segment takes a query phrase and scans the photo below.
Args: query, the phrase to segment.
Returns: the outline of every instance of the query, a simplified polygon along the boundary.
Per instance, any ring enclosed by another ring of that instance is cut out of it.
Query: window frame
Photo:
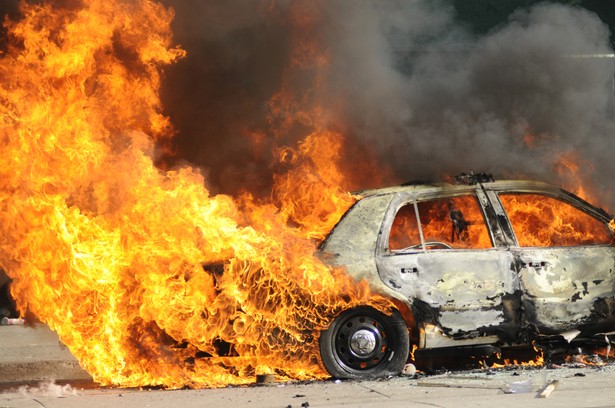
[[[489,214],[493,213],[490,201],[480,187],[480,185],[474,186],[466,186],[453,190],[444,190],[437,193],[427,192],[420,194],[401,194],[392,201],[388,212],[383,221],[383,228],[381,228],[381,238],[378,247],[382,253],[392,255],[397,255],[417,253],[427,253],[433,251],[427,248],[420,216],[418,209],[418,203],[438,200],[442,200],[465,196],[469,196],[474,199],[482,217],[483,222],[491,243],[491,247],[481,248],[462,248],[440,249],[436,252],[449,251],[488,251],[502,246],[502,240],[495,237],[502,234],[493,230],[494,226],[498,227],[496,222],[492,221]],[[421,242],[417,246],[416,250],[403,250],[404,248],[397,250],[391,250],[389,241],[394,221],[401,208],[409,205],[413,206]]]
[[[608,225],[611,218],[601,209],[595,207],[586,201],[575,195],[564,190],[559,189],[555,191],[536,189],[510,190],[501,189],[499,190],[492,190],[493,195],[489,195],[490,199],[494,196],[505,217],[511,238],[513,242],[511,246],[521,248],[571,248],[601,246],[612,246],[615,242],[615,238]],[[610,233],[611,237],[611,243],[599,243],[587,244],[565,245],[521,246],[516,231],[504,204],[500,197],[502,195],[528,195],[543,196],[555,200],[572,207],[591,218],[601,223],[605,227],[605,232]]]

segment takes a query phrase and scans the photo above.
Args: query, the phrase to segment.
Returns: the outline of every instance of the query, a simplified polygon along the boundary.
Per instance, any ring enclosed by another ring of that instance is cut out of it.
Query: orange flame
[[[594,195],[591,191],[591,186],[587,181],[583,180],[580,174],[581,167],[589,168],[590,170],[594,167],[589,163],[580,159],[575,152],[566,152],[561,154],[556,166],[556,170],[560,177],[566,180],[568,185],[566,187],[576,195],[586,200],[594,201]]]
[[[421,228],[426,242],[434,241],[441,242],[455,242],[455,248],[471,248],[476,249],[492,247],[489,235],[482,217],[482,213],[475,199],[469,196],[461,196],[427,202],[418,203],[419,213],[421,217]],[[421,243],[415,212],[413,206],[404,206],[398,212],[392,226],[389,241],[389,249],[397,250]],[[464,215],[467,231],[460,236],[455,233],[451,219],[451,210],[457,210]]]
[[[507,358],[503,358],[501,354],[497,353],[488,361],[486,360],[481,360],[482,367],[492,369],[503,368],[512,366],[527,367],[544,367],[545,363],[544,356],[544,350],[539,348],[534,344],[531,345],[535,354],[533,357]]]
[[[593,244],[593,243],[608,244],[613,243],[613,228],[615,224],[612,220],[607,228],[601,223],[584,213],[571,206],[566,206],[557,200],[529,194],[527,195],[500,195],[521,246],[563,246]],[[593,164],[579,157],[575,152],[569,151],[559,152],[555,163],[554,170],[562,180],[565,188],[584,200],[596,201],[597,191],[589,180],[585,180],[582,174],[584,170],[589,172],[593,171]],[[527,129],[523,137],[524,143],[530,148],[554,138],[552,135],[536,134]]]
[[[182,57],[185,51],[173,46],[169,26],[174,13],[152,0],[85,0],[64,6],[21,4],[22,19],[7,24],[11,45],[0,61],[0,138],[3,151],[0,167],[1,233],[0,264],[14,280],[12,291],[22,311],[27,309],[54,330],[93,377],[100,384],[127,386],[206,387],[250,382],[255,373],[276,373],[279,378],[309,379],[327,375],[319,365],[317,334],[339,311],[357,304],[371,304],[383,311],[391,307],[386,299],[371,294],[366,282],[354,283],[343,272],[327,267],[314,258],[315,239],[322,238],[354,199],[344,191],[344,180],[336,165],[343,136],[318,125],[319,110],[301,109],[294,113],[314,129],[297,147],[280,148],[281,158],[290,163],[290,171],[277,177],[273,202],[259,203],[247,195],[239,199],[210,195],[199,172],[189,167],[164,172],[153,165],[154,141],[164,139],[172,133],[158,96],[161,67]],[[318,68],[326,64],[326,58],[317,58]]]
[[[564,205],[556,199],[537,195],[528,194],[516,195],[500,195],[502,202],[508,213],[520,245],[545,247],[550,246],[570,246],[592,244],[596,243],[609,244],[613,242],[613,237],[604,224],[572,206]]]

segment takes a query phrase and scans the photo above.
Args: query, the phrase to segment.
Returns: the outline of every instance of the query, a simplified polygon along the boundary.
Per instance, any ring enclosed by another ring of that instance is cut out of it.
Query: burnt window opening
[[[586,213],[568,203],[555,198],[538,194],[523,193],[515,194],[499,194],[503,206],[506,211],[519,245],[523,247],[574,246],[606,244],[611,244],[613,239],[605,223]]]
[[[460,196],[435,199],[416,203],[421,226],[419,229],[414,203],[409,203],[401,207],[398,211],[393,222],[389,238],[389,250],[395,252],[410,250],[422,250],[421,232],[426,250],[457,249],[483,249],[493,247],[485,221],[476,197],[472,195]]]

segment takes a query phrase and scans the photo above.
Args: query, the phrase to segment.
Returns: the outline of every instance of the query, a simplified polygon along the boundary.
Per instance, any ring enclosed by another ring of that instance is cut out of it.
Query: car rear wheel
[[[370,307],[363,306],[347,310],[336,317],[328,329],[321,334],[320,341],[320,350],[323,363],[328,372],[335,378],[346,379],[357,379],[376,378],[399,374],[407,361],[409,352],[409,336],[407,327],[399,312],[394,311],[392,315],[388,316]]]

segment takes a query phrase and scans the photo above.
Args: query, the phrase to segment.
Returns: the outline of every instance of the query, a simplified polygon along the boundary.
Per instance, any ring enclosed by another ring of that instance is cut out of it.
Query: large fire
[[[290,7],[292,52],[280,89],[269,103],[271,129],[246,135],[256,149],[274,145],[277,171],[270,200],[263,201],[245,193],[238,197],[210,194],[200,171],[190,167],[163,169],[154,165],[174,132],[159,99],[162,68],[183,58],[186,51],[174,46],[170,26],[174,13],[154,0],[51,0],[40,2],[21,2],[19,19],[5,22],[8,42],[0,58],[0,145],[4,151],[0,159],[0,265],[13,280],[12,292],[22,313],[29,313],[49,325],[99,384],[124,386],[207,387],[253,382],[255,374],[276,374],[279,379],[313,379],[327,376],[319,363],[318,334],[341,310],[366,303],[387,312],[390,301],[370,292],[367,282],[355,283],[343,271],[330,268],[313,256],[317,244],[356,199],[346,192],[356,187],[340,156],[346,137],[328,126],[331,110],[320,109],[316,96],[330,59],[315,29],[322,1],[293,2]],[[502,195],[521,246],[567,245],[611,242],[611,236],[602,225],[587,225],[586,215],[549,200],[539,200],[531,195]],[[462,245],[468,249],[492,246],[476,203],[460,199],[451,204],[467,216],[469,235]],[[446,222],[423,225],[426,237],[451,235],[448,217],[438,217]],[[364,157],[353,166],[376,185],[387,170],[369,173],[370,161]],[[296,72],[302,81],[310,77],[311,89],[300,96],[292,92]],[[563,154],[559,170],[576,174],[576,156]],[[448,202],[423,208],[427,214],[449,213]],[[304,132],[298,144],[284,143],[299,128]],[[406,247],[401,237],[392,234],[392,249]],[[548,228],[537,231],[535,220],[548,220]],[[528,135],[524,140],[531,148],[536,139]],[[412,213],[407,222],[417,222]]]
[[[280,378],[319,378],[327,375],[319,365],[317,334],[338,312],[353,305],[369,303],[384,311],[389,302],[370,293],[366,283],[355,284],[342,272],[325,266],[312,256],[316,243],[354,201],[337,164],[343,136],[321,125],[318,109],[289,107],[310,129],[299,146],[279,147],[279,160],[291,169],[277,176],[272,202],[260,202],[247,194],[239,198],[210,195],[199,172],[189,167],[163,171],[154,165],[154,157],[172,132],[158,96],[162,67],[183,57],[185,51],[172,45],[170,26],[174,13],[152,0],[82,0],[78,1],[21,3],[19,20],[5,23],[10,44],[0,59],[1,206],[0,211],[0,266],[14,279],[12,290],[22,314],[27,310],[54,330],[86,369],[100,384],[126,386],[206,387],[251,382],[255,373],[274,373]],[[281,91],[272,101],[272,108],[301,104]],[[304,53],[305,59],[326,66],[326,58]],[[299,33],[309,31],[310,19],[298,21]],[[309,48],[309,44],[298,34],[297,43]],[[303,61],[296,57],[289,69]]]

